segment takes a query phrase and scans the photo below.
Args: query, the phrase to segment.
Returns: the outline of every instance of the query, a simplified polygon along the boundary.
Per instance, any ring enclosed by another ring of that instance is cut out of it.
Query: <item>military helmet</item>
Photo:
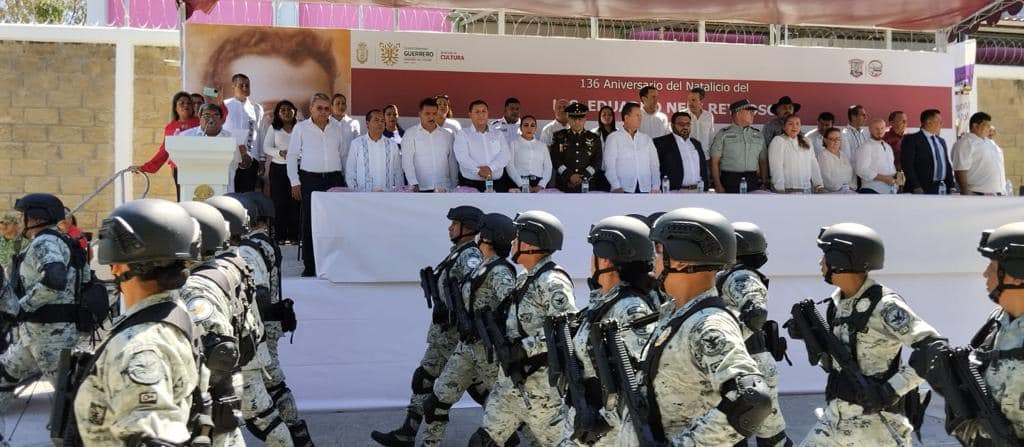
[[[122,204],[113,210],[109,216],[102,221],[98,236],[97,261],[102,265],[119,264],[130,264],[167,261],[198,260],[200,256],[200,230],[198,222],[181,206],[173,202],[160,199],[139,199]]]
[[[734,230],[736,234],[737,244],[737,256],[743,256],[763,254],[767,251],[767,242],[764,234],[760,228],[755,224],[747,222],[737,222],[732,224]]]
[[[236,199],[246,211],[248,222],[254,222],[258,219],[259,213],[258,207],[255,201],[251,198],[246,196],[246,193],[234,193],[226,193],[224,196]]]
[[[181,207],[197,221],[201,232],[201,252],[204,254],[211,254],[227,248],[227,242],[230,237],[229,225],[225,220],[222,214],[215,208],[203,202],[190,201],[180,203]]]
[[[653,229],[655,223],[661,216],[665,214],[665,212],[659,211],[660,212],[655,212],[645,217],[645,222],[647,223],[648,227]]]
[[[594,256],[608,259],[617,264],[640,261],[651,262],[654,258],[654,246],[650,239],[650,230],[647,226],[645,221],[638,218],[627,216],[612,216],[599,221],[591,227],[588,237],[588,241],[593,247]]]
[[[516,235],[516,230],[515,225],[511,218],[505,215],[497,213],[490,213],[485,215],[481,218],[479,228],[480,238],[489,241],[497,247],[508,249]]]
[[[251,191],[253,192],[247,192],[242,194],[242,197],[246,198],[255,203],[257,216],[254,218],[250,215],[250,219],[273,219],[276,217],[274,204],[271,198],[266,195],[259,192]]]
[[[217,209],[222,215],[224,220],[228,221],[230,228],[230,234],[232,237],[241,236],[249,230],[249,222],[248,213],[245,208],[239,200],[232,197],[222,195],[220,196],[215,196],[205,200],[205,203]]]
[[[1024,279],[1024,222],[1015,222],[998,227],[993,230],[987,230],[983,232],[978,250],[984,257],[996,261],[1005,273],[1019,279]]]
[[[668,259],[699,265],[722,266],[735,263],[736,249],[736,239],[734,230],[726,218],[718,212],[702,208],[681,208],[666,213],[658,218],[651,232],[651,240],[662,244],[664,256]]]
[[[517,214],[515,221],[518,240],[536,246],[539,250],[550,251],[562,250],[564,233],[561,222],[553,215],[545,211],[533,210]]]
[[[823,251],[827,267],[836,273],[849,272],[864,272],[882,269],[884,265],[884,244],[880,236],[871,228],[861,224],[853,223],[841,223],[821,228],[817,241],[818,247]]]
[[[56,222],[65,219],[65,207],[61,200],[52,194],[44,193],[30,193],[16,200],[15,209],[19,212],[24,213],[27,218],[42,220],[48,222]]]
[[[479,230],[480,221],[484,214],[479,208],[467,205],[450,208],[446,216],[449,220],[458,222],[465,228],[475,232]]]

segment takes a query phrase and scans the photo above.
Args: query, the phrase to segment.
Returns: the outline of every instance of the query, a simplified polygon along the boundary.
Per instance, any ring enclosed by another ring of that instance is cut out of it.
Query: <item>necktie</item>
[[[944,151],[938,139],[935,135],[931,135],[934,161],[934,180],[939,181],[944,180],[945,175],[944,171],[945,163],[943,153]]]

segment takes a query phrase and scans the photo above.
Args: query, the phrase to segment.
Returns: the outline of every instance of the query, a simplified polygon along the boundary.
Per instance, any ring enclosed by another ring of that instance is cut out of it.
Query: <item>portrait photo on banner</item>
[[[307,116],[311,94],[322,92],[327,94],[342,93],[351,98],[350,31],[339,29],[303,29],[194,24],[186,26],[186,90],[200,94],[210,88],[218,90],[220,100],[232,97],[232,76],[237,73],[245,73],[251,81],[251,96],[269,113],[273,111],[276,103],[287,99],[297,106],[299,120]]]

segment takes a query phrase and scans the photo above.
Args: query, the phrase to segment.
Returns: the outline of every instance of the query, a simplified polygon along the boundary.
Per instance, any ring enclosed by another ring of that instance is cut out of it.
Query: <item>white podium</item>
[[[178,169],[178,181],[180,188],[182,201],[196,200],[201,201],[213,196],[228,193],[229,176],[234,172],[229,173],[229,167],[237,151],[237,141],[231,137],[167,136],[165,140],[165,147]]]

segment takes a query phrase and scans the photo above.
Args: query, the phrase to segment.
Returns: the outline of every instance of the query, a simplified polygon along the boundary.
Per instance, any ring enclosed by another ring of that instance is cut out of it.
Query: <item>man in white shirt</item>
[[[606,173],[612,192],[641,193],[660,193],[660,166],[657,152],[651,137],[639,130],[642,118],[640,104],[629,102],[622,109],[623,128],[609,135],[604,150],[604,162]]]
[[[805,136],[809,141],[814,151],[815,156],[819,155],[825,148],[825,139],[824,134],[826,130],[833,127],[834,119],[834,115],[830,112],[821,112],[817,118],[817,127],[807,132]]]
[[[703,108],[703,101],[706,95],[705,89],[699,87],[695,87],[688,92],[687,105],[689,114],[693,117],[691,137],[699,142],[704,151],[706,156],[710,159],[710,152],[706,150],[709,149],[714,135],[714,115]]]
[[[650,86],[645,86],[639,90],[639,95],[642,107],[642,117],[639,131],[644,133],[652,139],[671,133],[668,118],[666,115],[658,110],[658,104],[657,100],[658,92],[657,88]]]
[[[349,129],[345,129],[338,123],[330,120],[331,100],[326,94],[316,93],[310,103],[310,118],[296,124],[293,129],[286,159],[289,179],[292,186],[292,197],[300,201],[304,269],[301,275],[307,277],[315,275],[315,261],[312,242],[310,209],[312,192],[317,191],[324,191],[343,185],[342,167],[346,159],[348,148],[342,145],[348,141]]]
[[[969,124],[970,132],[964,134],[952,147],[951,160],[957,182],[963,195],[1002,195],[1007,194],[1003,151],[995,142],[988,137],[991,131],[991,116],[983,112],[977,112],[970,117]]]
[[[259,177],[262,173],[262,163],[264,159],[260,134],[263,129],[263,122],[264,111],[261,105],[250,98],[251,92],[250,80],[245,74],[237,73],[232,78],[233,97],[225,100],[224,105],[227,110],[227,116],[223,127],[235,137],[238,144],[246,147],[247,152],[257,162],[238,170],[234,174],[235,192],[247,192],[256,190]]]
[[[454,139],[454,153],[459,166],[460,178],[460,184],[471,186],[482,192],[486,189],[486,180],[493,180],[496,192],[502,186],[498,182],[503,176],[505,167],[511,158],[508,144],[503,134],[491,131],[488,125],[488,107],[486,102],[482,100],[474,100],[470,105],[469,117],[471,121],[471,125],[457,132]]]
[[[352,141],[347,157],[345,173],[347,183],[352,190],[377,192],[393,190],[403,185],[403,173],[399,146],[393,139],[384,137],[385,120],[383,110],[373,109],[366,114],[367,134],[359,137]]]
[[[701,142],[691,137],[692,118],[688,112],[682,111],[672,114],[672,133],[653,140],[658,156],[661,176],[669,178],[671,190],[683,189],[690,190],[696,189],[699,181],[703,181],[705,186],[709,185],[708,170],[708,165]]]
[[[505,137],[507,142],[510,144],[519,137],[520,119],[520,101],[514,97],[510,97],[506,99],[504,106],[504,113],[502,118],[491,122],[491,126],[492,130],[502,133]]]
[[[458,177],[458,168],[453,152],[454,135],[447,129],[438,127],[437,122],[438,106],[435,98],[429,97],[421,101],[419,107],[420,124],[406,131],[402,149],[402,163],[406,179],[416,192],[445,192],[454,186]]]
[[[887,124],[884,119],[877,118],[872,120],[869,127],[870,139],[855,150],[854,169],[861,182],[860,192],[867,193],[889,194],[893,193],[893,186],[896,182],[896,172],[892,148],[883,139]]]
[[[342,93],[335,93],[333,98],[331,98],[331,120],[337,122],[344,129],[348,129],[352,134],[348,141],[349,143],[358,136],[362,134],[362,128],[359,124],[358,120],[353,119],[347,115],[348,111],[348,99]]]
[[[568,114],[564,111],[569,104],[567,99],[558,99],[554,106],[554,114],[555,120],[545,125],[542,130],[540,139],[546,146],[551,146],[553,142],[554,134],[561,130],[570,128]]]
[[[234,137],[231,132],[223,128],[223,122],[222,109],[218,105],[211,103],[206,103],[201,106],[199,115],[200,125],[182,132],[179,136]],[[235,153],[234,153],[228,169],[228,181],[227,192],[235,192],[235,174],[240,165],[248,166],[254,163],[245,145],[239,144]]]
[[[848,121],[848,125],[842,128],[843,142],[840,150],[851,160],[856,160],[854,152],[862,145],[869,140],[868,136],[862,128],[868,120],[868,114],[862,105],[852,105],[847,109]]]

